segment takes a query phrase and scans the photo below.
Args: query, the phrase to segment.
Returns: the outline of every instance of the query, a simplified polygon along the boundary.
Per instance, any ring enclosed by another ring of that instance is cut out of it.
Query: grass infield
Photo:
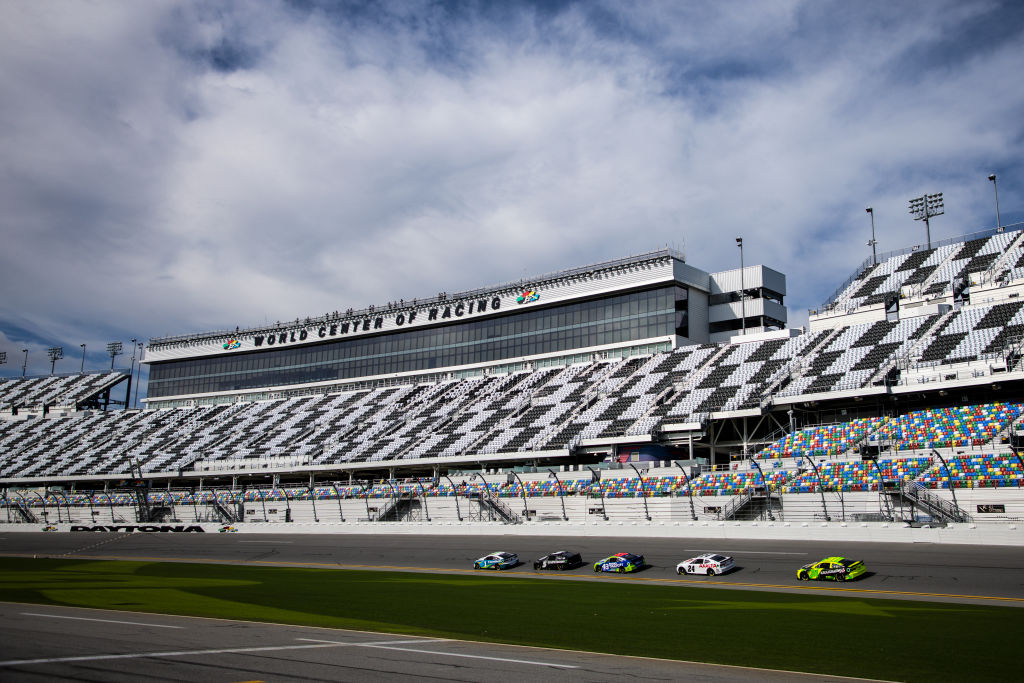
[[[1018,666],[1021,608],[671,586],[636,585],[625,581],[552,581],[493,574],[459,575],[146,562],[0,558],[0,600],[8,601],[260,621],[433,636],[895,680],[1002,680]]]

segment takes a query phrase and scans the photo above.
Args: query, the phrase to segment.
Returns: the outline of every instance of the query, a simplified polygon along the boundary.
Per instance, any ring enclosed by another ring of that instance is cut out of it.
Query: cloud
[[[66,346],[226,328],[466,289],[683,243],[692,264],[714,272],[739,265],[733,236],[744,235],[748,263],[761,261],[788,274],[791,321],[797,325],[867,256],[870,225],[863,207],[875,206],[881,250],[923,242],[923,229],[906,214],[906,200],[925,192],[944,191],[948,213],[933,222],[933,238],[949,237],[994,225],[989,171],[999,172],[1003,223],[1021,220],[1022,91],[1011,86],[1024,64],[1019,47],[1024,20],[1015,6],[987,2],[911,3],[484,3],[453,6],[424,3],[210,3],[165,1],[130,5],[12,2],[0,34],[0,162],[4,244],[0,252],[0,323],[9,357],[27,338]]]

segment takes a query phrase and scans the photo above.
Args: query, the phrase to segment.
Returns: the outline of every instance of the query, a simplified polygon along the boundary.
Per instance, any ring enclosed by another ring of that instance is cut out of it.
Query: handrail
[[[1024,230],[1024,222],[995,228],[991,228],[933,242],[931,249],[936,249],[940,247],[987,237],[991,237],[999,233]],[[858,267],[853,275],[842,285],[817,309],[808,309],[810,314],[815,314],[829,310],[844,290],[862,273],[864,268],[871,262],[872,258],[867,258]],[[922,245],[918,244],[913,246],[886,252],[878,255],[878,262],[881,263],[890,258],[920,250]]]

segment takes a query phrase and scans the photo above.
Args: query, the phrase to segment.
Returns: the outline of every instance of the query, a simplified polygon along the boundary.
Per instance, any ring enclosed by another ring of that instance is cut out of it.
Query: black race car
[[[577,567],[582,566],[583,562],[579,553],[565,550],[559,550],[534,561],[534,569],[552,569],[565,570]]]

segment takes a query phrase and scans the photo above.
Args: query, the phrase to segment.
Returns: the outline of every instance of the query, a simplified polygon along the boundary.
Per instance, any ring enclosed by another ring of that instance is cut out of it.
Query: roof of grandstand
[[[562,270],[513,281],[450,294],[443,291],[436,296],[370,306],[362,309],[348,309],[343,312],[336,311],[313,318],[305,318],[306,322],[326,322],[350,317],[355,318],[366,316],[385,310],[400,310],[407,307],[424,306],[460,299],[466,299],[516,290],[526,285],[536,286],[589,273],[604,272],[647,262],[662,261],[672,258],[685,262],[684,252],[667,248],[640,254]],[[148,344],[152,350],[168,344],[189,343],[227,338],[239,334],[256,334],[281,328],[282,322],[274,324],[234,330],[223,330],[152,338]]]

